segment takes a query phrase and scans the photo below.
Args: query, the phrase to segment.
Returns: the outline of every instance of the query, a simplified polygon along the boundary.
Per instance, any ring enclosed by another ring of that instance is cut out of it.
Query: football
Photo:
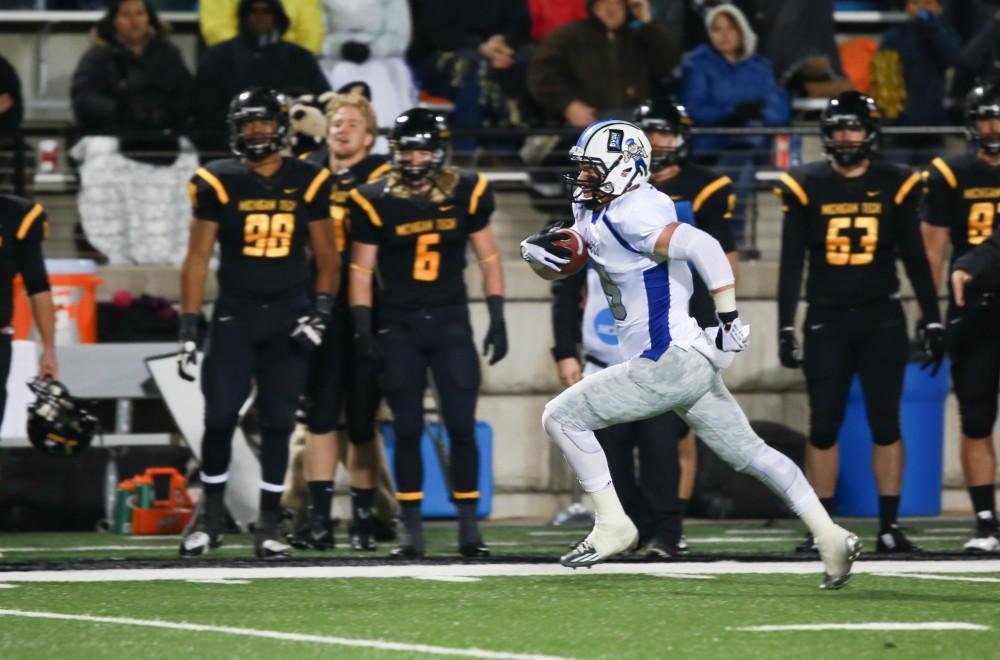
[[[556,231],[563,234],[567,237],[553,242],[556,245],[565,247],[571,251],[570,261],[562,267],[559,271],[555,271],[545,266],[537,264],[530,265],[541,278],[548,280],[556,280],[564,278],[579,272],[586,265],[588,253],[586,244],[581,235],[571,228],[564,228]]]

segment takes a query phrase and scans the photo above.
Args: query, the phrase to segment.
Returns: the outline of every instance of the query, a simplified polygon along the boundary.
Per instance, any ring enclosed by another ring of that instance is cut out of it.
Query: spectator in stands
[[[404,57],[411,33],[410,9],[406,0],[322,0],[326,29],[326,35],[323,43],[321,63],[332,88],[338,89],[354,81],[364,81],[368,86],[376,116],[382,118],[382,127],[389,127],[395,117],[417,104],[416,87]]]
[[[279,0],[241,0],[236,12],[239,18],[240,34],[205,51],[199,62],[196,85],[196,125],[200,147],[203,151],[228,152],[227,109],[231,99],[241,90],[250,87],[270,88],[296,96],[307,93],[318,95],[330,90],[329,85],[316,60],[309,51],[297,45],[281,41],[280,37],[288,31],[290,21]]]
[[[79,202],[82,225],[89,241],[114,264],[140,263],[145,264],[176,263],[184,250],[188,214],[185,182],[198,161],[192,145],[179,135],[188,123],[193,83],[177,48],[168,41],[159,19],[146,0],[113,0],[91,34],[96,44],[85,53],[74,72],[71,93],[73,110],[78,127],[89,135],[72,148],[71,155],[82,163]]]
[[[456,128],[473,128],[521,124],[519,99],[524,95],[524,74],[527,56],[524,47],[530,41],[530,19],[525,0],[412,0],[414,26],[413,40],[406,54],[417,77],[420,89],[434,96],[446,98],[455,104],[451,125]],[[472,147],[469,140],[455,140],[455,148],[460,151]]]
[[[288,25],[284,32],[276,37],[304,48],[315,55],[319,53],[323,40],[323,24],[320,7],[320,0],[280,0],[284,14],[287,16]],[[242,4],[241,0],[202,0],[199,7],[199,24],[204,42],[210,47],[223,43],[237,36],[242,30],[242,20],[237,19],[237,8]]]
[[[875,98],[886,117],[898,124],[915,126],[942,125],[947,119],[944,104],[946,71],[959,63],[961,54],[959,39],[953,28],[940,18],[943,8],[939,0],[910,0],[905,4],[909,20],[890,29],[883,35],[873,71],[878,94]],[[902,103],[885,103],[886,77],[898,78],[899,74],[894,72],[893,68],[898,68],[903,85]],[[879,59],[883,68],[880,73]]]
[[[782,126],[788,123],[790,116],[790,105],[788,97],[775,80],[770,62],[756,52],[757,37],[740,9],[731,5],[719,5],[706,14],[705,24],[709,33],[710,43],[699,46],[685,55],[678,99],[689,111],[695,125],[703,127],[739,127]],[[769,139],[759,135],[722,136],[703,135],[695,137],[692,143],[694,155],[704,162],[717,163],[719,170],[733,178],[738,201],[733,216],[734,232],[740,237],[745,217],[746,198],[753,185],[753,165],[769,154]]]
[[[16,71],[4,57],[0,56],[0,139],[14,135],[19,130],[23,117],[23,102],[19,77]]]
[[[835,34],[833,0],[758,0],[759,23],[767,27],[767,33],[758,51],[772,64],[775,77],[784,88],[789,89],[797,83],[811,81],[823,73],[829,78],[842,78],[843,74]],[[833,94],[827,93],[822,96],[831,96],[844,89],[838,89]]]
[[[574,127],[583,128],[601,117],[616,114],[627,116],[645,99],[657,96],[660,84],[677,64],[679,54],[675,40],[663,25],[653,19],[648,0],[634,0],[627,5],[625,0],[587,0],[588,17],[560,26],[540,43],[528,71],[528,88],[535,101],[543,107],[550,117],[562,120]]]
[[[965,10],[961,15],[951,17],[962,42],[961,61],[956,68],[951,88],[951,97],[959,101],[956,105],[961,106],[961,102],[977,80],[994,80],[1000,77],[1000,0],[982,0],[978,2],[961,3],[957,6]],[[956,6],[950,4],[946,9],[946,14]]]

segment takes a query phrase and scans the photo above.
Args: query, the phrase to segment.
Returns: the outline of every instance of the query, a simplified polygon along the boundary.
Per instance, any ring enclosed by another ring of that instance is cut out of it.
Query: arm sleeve
[[[799,201],[792,192],[782,187],[775,189],[781,199],[784,211],[779,271],[778,294],[778,314],[779,328],[790,327],[794,325],[795,314],[800,295],[806,251],[807,221],[806,209]]]
[[[735,278],[729,261],[717,240],[706,233],[690,225],[681,223],[677,225],[670,239],[667,253],[670,259],[684,260],[693,266],[710,292],[735,283]]]
[[[952,263],[951,271],[962,270],[968,272],[973,278],[973,283],[976,289],[990,291],[1000,290],[1000,233],[994,233],[983,243],[967,252]]]
[[[191,178],[188,185],[193,217],[206,221],[219,222],[221,214],[222,203],[215,188],[211,184],[203,169],[199,169]]]
[[[474,233],[486,227],[495,209],[495,203],[492,186],[482,174],[478,174],[470,199],[468,210],[468,233]]]
[[[314,177],[306,192],[306,203],[310,221],[326,220],[331,218],[330,203],[332,192],[333,177],[327,168],[322,168]]]
[[[17,243],[16,253],[17,263],[17,269],[23,277],[26,291],[30,296],[50,289],[41,246],[47,232],[47,216],[40,205],[35,205],[22,220],[16,239]]]
[[[921,217],[924,222],[939,227],[952,227],[954,208],[954,190],[945,175],[945,171],[953,178],[950,168],[941,159],[935,159],[932,163],[926,174],[925,194],[921,206]]]
[[[899,253],[919,304],[925,321],[929,323],[940,323],[940,312],[928,261],[919,227],[919,191],[916,185],[901,202],[897,210],[902,223],[898,245]]]
[[[379,228],[375,223],[381,225],[381,221],[370,201],[366,200],[356,189],[351,191],[345,205],[347,209],[347,216],[350,220],[350,231],[351,239],[363,243],[375,245],[379,245]]]
[[[586,286],[587,269],[585,268],[564,279],[554,281],[551,287],[553,298],[551,308],[551,317],[555,344],[552,350],[552,356],[556,361],[572,357],[579,357],[579,347],[582,341],[582,312],[581,305],[583,292]]]
[[[736,250],[735,242],[730,221],[736,201],[731,181],[716,190],[706,199],[695,213],[696,226],[718,240],[724,252],[728,253]]]

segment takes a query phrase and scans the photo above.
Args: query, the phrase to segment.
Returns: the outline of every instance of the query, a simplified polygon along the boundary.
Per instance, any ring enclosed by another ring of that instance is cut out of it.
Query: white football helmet
[[[593,167],[598,177],[584,182],[579,179],[579,171],[567,173],[564,177],[572,201],[590,206],[594,206],[607,202],[609,198],[621,195],[633,186],[646,182],[649,177],[649,161],[652,151],[650,143],[643,130],[630,122],[612,119],[595,122],[585,129],[574,146],[569,151],[569,160],[580,165],[586,164]]]

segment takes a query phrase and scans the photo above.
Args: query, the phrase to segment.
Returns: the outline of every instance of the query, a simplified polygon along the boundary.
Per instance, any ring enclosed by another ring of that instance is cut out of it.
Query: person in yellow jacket
[[[319,54],[324,38],[324,24],[319,0],[281,0],[281,4],[290,21],[290,26],[283,36],[284,40],[300,46],[315,54]],[[199,23],[202,36],[207,46],[212,46],[235,37],[238,32],[237,10],[241,0],[208,0],[200,3]]]

